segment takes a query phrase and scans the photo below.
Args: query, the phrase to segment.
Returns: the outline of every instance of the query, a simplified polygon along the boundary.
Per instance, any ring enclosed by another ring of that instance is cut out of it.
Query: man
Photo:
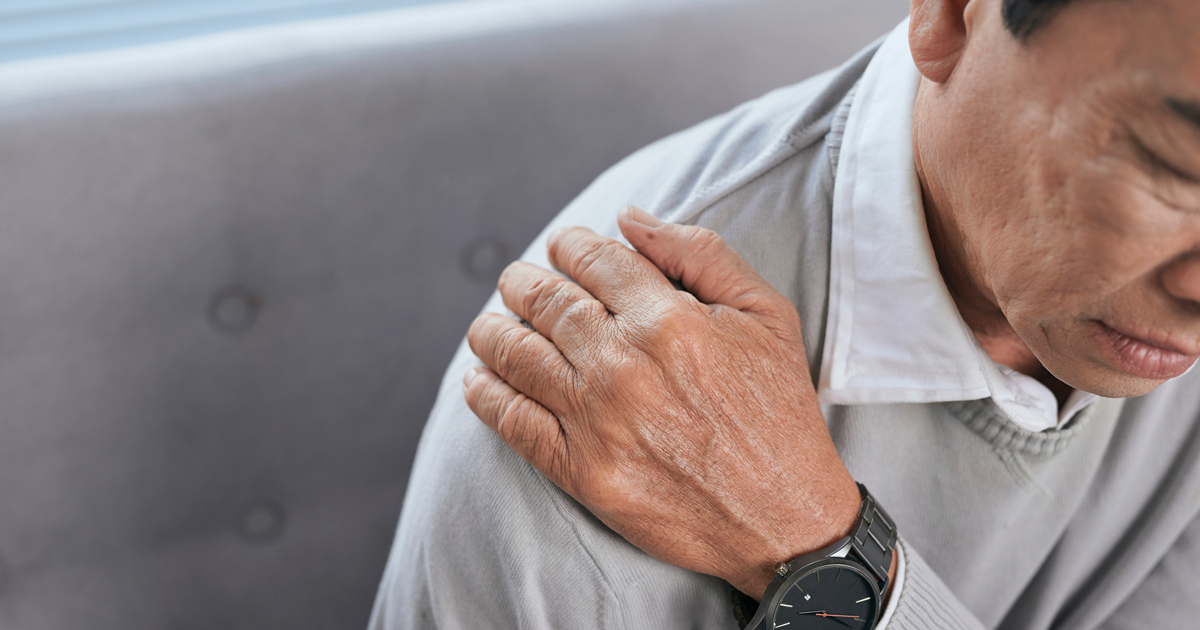
[[[395,544],[372,620],[372,628],[733,628],[729,585],[748,596],[733,599],[756,627],[922,629],[1192,627],[1200,614],[1200,374],[1187,372],[1200,354],[1200,7],[1192,0],[913,0],[911,21],[837,70],[782,90],[643,150],[600,177],[500,279],[500,293],[468,333],[483,368],[462,351],[453,363],[421,445]],[[816,587],[822,563],[844,568],[853,588],[866,588],[861,608],[799,610]]]

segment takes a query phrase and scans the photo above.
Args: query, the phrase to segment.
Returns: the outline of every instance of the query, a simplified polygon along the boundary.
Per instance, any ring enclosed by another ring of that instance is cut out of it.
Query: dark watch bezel
[[[819,570],[834,566],[851,570],[860,575],[869,586],[874,600],[874,616],[865,627],[873,629],[881,614],[882,603],[882,595],[879,591],[876,579],[868,567],[853,559],[836,557],[814,562],[806,565],[800,570],[795,571],[786,577],[772,595],[771,600],[765,610],[762,621],[766,628],[771,628],[779,604],[787,593],[796,582]]]
[[[866,629],[874,628],[882,612],[882,597],[875,577],[868,567],[854,558],[846,557],[829,557],[824,559],[806,563],[801,567],[789,573],[785,578],[773,580],[764,594],[763,600],[745,627],[750,629],[771,628],[778,605],[790,588],[798,581],[818,570],[831,566],[847,568],[859,574],[868,584],[875,602],[875,612]]]

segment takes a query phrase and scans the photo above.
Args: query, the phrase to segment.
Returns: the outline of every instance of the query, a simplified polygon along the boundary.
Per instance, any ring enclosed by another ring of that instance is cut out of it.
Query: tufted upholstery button
[[[461,255],[461,264],[464,271],[472,279],[489,283],[495,281],[508,263],[513,260],[512,250],[506,243],[490,237],[482,237],[471,242],[464,249]]]
[[[271,542],[277,539],[282,535],[285,524],[285,513],[282,507],[268,499],[262,499],[252,504],[243,514],[239,523],[239,532],[246,539],[252,542],[261,543]]]
[[[247,331],[253,326],[262,303],[261,298],[249,289],[239,285],[229,285],[218,291],[210,300],[207,313],[207,317],[210,324],[219,331],[228,334],[237,334]]]

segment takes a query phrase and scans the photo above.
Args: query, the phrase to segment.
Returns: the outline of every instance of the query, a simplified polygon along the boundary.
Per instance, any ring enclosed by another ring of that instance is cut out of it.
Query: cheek
[[[1056,168],[1046,168],[1025,209],[992,234],[993,291],[998,304],[1014,327],[1047,326],[1055,320],[1092,318],[1104,312],[1106,304],[1143,281],[1161,264],[1173,238],[1171,226],[1153,217],[1154,207],[1139,194],[1128,174],[1123,173],[1119,165],[1099,160],[1068,173]]]
[[[1070,206],[1070,237],[1062,244],[1074,260],[1073,268],[1080,278],[1078,290],[1102,299],[1136,285],[1157,284],[1158,273],[1168,262],[1191,249],[1194,245],[1184,214],[1165,205],[1154,195],[1145,178],[1131,167],[1114,159],[1100,165],[1073,183],[1065,200]]]

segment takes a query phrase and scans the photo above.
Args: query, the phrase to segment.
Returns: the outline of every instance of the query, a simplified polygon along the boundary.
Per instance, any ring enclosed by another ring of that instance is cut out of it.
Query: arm
[[[521,262],[507,269],[499,284],[506,305],[531,325],[534,331],[509,318],[488,313],[476,320],[469,335],[471,346],[488,367],[470,370],[464,377],[465,398],[473,411],[521,456],[632,543],[668,563],[722,578],[756,598],[762,595],[776,563],[817,549],[847,534],[858,506],[858,493],[829,436],[810,381],[795,308],[771,288],[710,230],[663,224],[637,210],[622,212],[618,226],[637,252],[583,229],[561,231],[548,240],[549,261],[579,283]],[[932,623],[969,630],[982,627],[914,551],[904,546],[908,575],[884,621],[894,628],[926,628]],[[667,277],[678,278],[691,293],[676,292]],[[897,584],[894,558],[891,585]]]
[[[711,231],[674,225],[658,225],[644,213],[624,212],[619,220],[621,231],[641,254],[584,229],[569,229],[549,238],[549,261],[579,284],[532,265],[514,263],[499,280],[506,306],[531,323],[536,333],[507,317],[487,313],[475,321],[467,338],[487,367],[466,374],[466,399],[473,411],[521,456],[632,543],[665,562],[724,579],[753,597],[761,597],[777,563],[819,549],[848,534],[859,505],[858,490],[834,448],[811,384],[796,311]],[[666,277],[678,278],[690,293],[676,291]]]

